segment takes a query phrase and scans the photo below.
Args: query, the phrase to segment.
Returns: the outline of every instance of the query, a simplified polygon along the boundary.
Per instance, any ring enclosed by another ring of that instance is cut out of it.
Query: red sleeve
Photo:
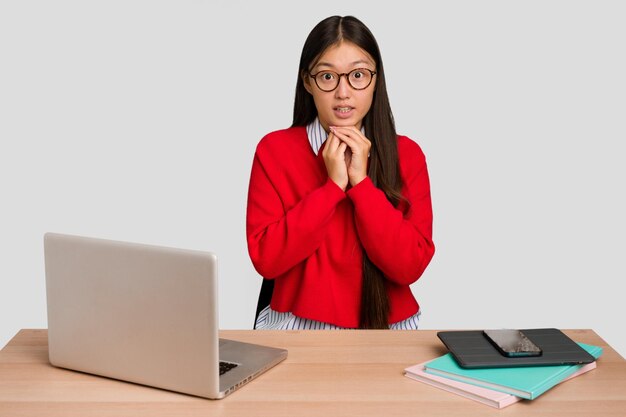
[[[432,210],[428,172],[424,155],[416,143],[406,138],[411,143],[399,148],[402,152],[400,160],[403,183],[403,195],[410,203],[410,208],[406,214],[394,207],[387,199],[383,191],[377,188],[368,177],[347,192],[355,207],[355,219],[358,234],[365,251],[370,259],[385,275],[388,279],[402,285],[409,285],[419,278],[431,260],[435,250],[432,238]]]
[[[327,226],[338,202],[346,198],[345,193],[330,179],[323,185],[309,193],[290,209],[285,210],[279,193],[292,185],[285,183],[278,183],[268,176],[259,156],[255,153],[249,185],[247,211],[247,225],[246,229],[249,254],[256,271],[265,278],[272,279],[284,273],[311,255],[319,246],[325,234]]]

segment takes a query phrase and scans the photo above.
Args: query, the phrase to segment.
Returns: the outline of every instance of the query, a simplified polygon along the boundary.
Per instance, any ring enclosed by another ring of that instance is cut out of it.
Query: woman
[[[247,213],[247,238],[249,253],[254,266],[266,281],[274,284],[271,304],[258,315],[255,328],[417,328],[419,306],[409,286],[420,277],[434,254],[432,238],[432,212],[428,174],[424,155],[418,145],[407,137],[397,136],[386,90],[383,66],[377,42],[367,27],[356,18],[334,16],[321,21],[310,33],[304,45],[299,67],[292,127],[267,134],[257,145],[250,179]]]

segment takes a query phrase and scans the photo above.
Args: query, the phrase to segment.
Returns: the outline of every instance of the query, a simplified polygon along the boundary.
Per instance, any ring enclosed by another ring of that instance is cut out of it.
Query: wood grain
[[[436,336],[436,331],[364,331],[356,330],[334,331],[221,331],[221,337],[289,349],[288,359],[225,399],[214,401],[53,367],[47,361],[47,330],[30,329],[20,331],[0,352],[0,416],[113,416],[122,415],[145,416],[325,416],[483,416],[495,415],[518,416],[534,415],[549,416],[626,416],[626,361],[592,330],[564,330],[573,340],[604,347],[597,369],[554,388],[534,401],[522,401],[503,410],[498,410],[403,377],[405,367],[445,354],[446,350]]]

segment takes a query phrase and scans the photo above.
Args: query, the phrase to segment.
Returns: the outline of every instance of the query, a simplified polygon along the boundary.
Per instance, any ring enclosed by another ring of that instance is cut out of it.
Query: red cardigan
[[[407,214],[393,207],[381,190],[374,186],[369,177],[345,192],[328,177],[321,151],[315,156],[308,139],[305,127],[294,127],[268,134],[258,144],[252,166],[248,196],[246,233],[250,258],[258,273],[268,279],[276,279],[270,308],[280,312],[291,312],[296,316],[353,328],[358,327],[362,284],[362,250],[366,252],[370,259],[385,275],[390,304],[389,324],[401,321],[416,313],[420,309],[409,286],[420,277],[434,254],[432,235],[432,211],[428,173],[424,155],[419,146],[407,137],[398,136],[399,165],[403,184],[402,195],[412,203]]]

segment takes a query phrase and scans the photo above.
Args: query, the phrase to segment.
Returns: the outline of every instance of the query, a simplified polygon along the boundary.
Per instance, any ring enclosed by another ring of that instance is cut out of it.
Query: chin
[[[336,121],[333,125],[334,126],[343,127],[347,127],[356,126],[362,122],[362,119],[341,119]]]

